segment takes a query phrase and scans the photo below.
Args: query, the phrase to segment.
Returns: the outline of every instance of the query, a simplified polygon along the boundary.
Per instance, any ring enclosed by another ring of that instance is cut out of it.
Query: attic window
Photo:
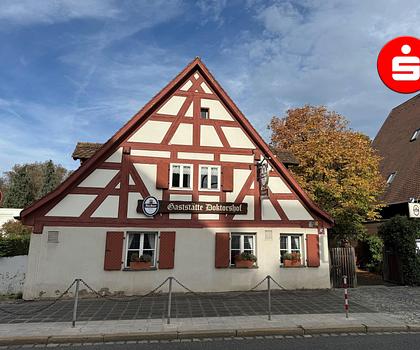
[[[416,129],[418,130],[415,130],[410,140],[410,142],[417,140],[417,139],[420,134],[420,129]]]
[[[393,181],[396,175],[396,172],[392,172],[394,173],[391,173],[388,177],[386,182],[387,184],[391,184]]]
[[[209,108],[201,108],[200,113],[202,119],[209,119]]]

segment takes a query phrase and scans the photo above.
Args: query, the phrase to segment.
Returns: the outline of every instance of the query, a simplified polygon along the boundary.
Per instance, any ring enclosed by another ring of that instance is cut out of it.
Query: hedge
[[[23,236],[4,237],[0,238],[0,257],[8,257],[20,255],[27,255],[29,250],[30,235],[21,235]]]

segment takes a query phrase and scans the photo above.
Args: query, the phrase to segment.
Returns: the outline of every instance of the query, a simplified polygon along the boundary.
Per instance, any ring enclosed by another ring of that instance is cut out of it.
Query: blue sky
[[[200,56],[219,81],[258,130],[268,140],[267,124],[273,115],[281,116],[288,108],[311,104],[324,104],[349,118],[352,128],[374,137],[390,109],[412,96],[391,92],[381,82],[376,72],[376,57],[382,46],[395,36],[404,35],[420,36],[420,3],[416,1],[335,1],[323,0],[281,1],[241,1],[237,0],[189,1],[52,0],[1,0],[0,8],[0,172],[8,170],[13,164],[51,159],[71,169],[79,165],[70,158],[77,141],[104,142],[189,62],[196,56]]]

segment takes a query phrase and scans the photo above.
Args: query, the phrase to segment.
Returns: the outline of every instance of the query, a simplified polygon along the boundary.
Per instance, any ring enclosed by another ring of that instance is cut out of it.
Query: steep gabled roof
[[[87,160],[65,181],[55,190],[22,211],[21,217],[26,224],[32,225],[33,221],[32,214],[44,206],[48,202],[55,200],[69,189],[87,176],[94,168],[96,164],[102,160],[112,150],[115,145],[120,143],[126,138],[147,118],[151,115],[162,102],[184,83],[191,73],[198,70],[230,111],[265,155],[271,159],[272,164],[275,168],[284,178],[301,199],[306,206],[317,216],[329,224],[333,224],[333,219],[313,202],[298,184],[281,162],[271,151],[266,143],[212,75],[198,56],[190,63],[165,87],[157,94],[98,150],[91,158]]]
[[[386,204],[392,204],[396,203],[407,202],[410,197],[417,198],[420,196],[420,133],[417,140],[410,141],[415,131],[420,128],[420,93],[395,108],[391,111],[378,133],[373,142],[373,147],[378,150],[379,154],[383,158],[380,165],[380,172],[386,180],[390,174],[395,173],[394,179],[388,186],[382,198]]]

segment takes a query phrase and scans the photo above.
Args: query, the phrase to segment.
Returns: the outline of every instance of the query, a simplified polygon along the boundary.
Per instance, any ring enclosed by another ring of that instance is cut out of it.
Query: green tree
[[[27,165],[19,168],[17,172],[13,174],[8,190],[5,195],[4,203],[4,207],[15,208],[25,208],[35,200],[35,197],[33,185],[29,176]]]
[[[15,178],[20,176],[17,174],[21,174],[24,168],[29,178],[33,193],[34,200],[37,200],[57,187],[61,182],[65,180],[70,173],[69,171],[60,165],[54,164],[51,160],[44,162],[38,162],[26,164],[17,164],[9,171],[4,173],[4,176],[0,178],[0,189],[6,197],[14,196],[14,194],[7,195]],[[10,207],[10,199],[7,203],[4,199],[2,206],[5,207]]]
[[[41,197],[42,197],[54,190],[60,183],[60,180],[56,173],[56,168],[53,163],[50,159],[45,165],[44,169],[42,190],[41,191]]]
[[[273,117],[269,125],[272,133],[270,145],[274,153],[285,151],[292,152],[299,161],[299,165],[290,167],[292,173],[299,183],[319,206],[332,215],[335,221],[335,225],[332,231],[342,239],[351,239],[364,231],[363,222],[368,219],[373,219],[379,217],[378,210],[381,206],[378,201],[379,196],[383,191],[385,184],[379,172],[379,164],[380,158],[371,146],[371,141],[365,134],[351,130],[348,126],[348,121],[342,116],[321,106],[307,106],[299,108],[288,110],[283,118]]]
[[[385,246],[392,249],[400,259],[400,262],[402,267],[403,283],[411,285],[420,283],[420,256],[417,250],[416,241],[420,236],[420,223],[415,219],[410,219],[404,216],[395,216],[381,225],[378,231],[379,235],[383,240]]]

